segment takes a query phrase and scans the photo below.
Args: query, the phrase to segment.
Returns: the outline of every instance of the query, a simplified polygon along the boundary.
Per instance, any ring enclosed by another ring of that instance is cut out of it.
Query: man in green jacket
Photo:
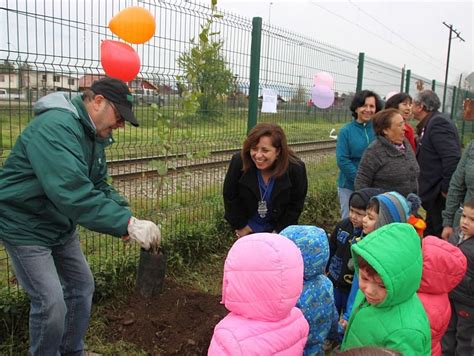
[[[126,120],[136,127],[139,125],[132,111],[132,96],[125,82],[112,78],[105,78],[94,82],[81,96],[70,99],[63,93],[53,93],[42,98],[34,105],[35,117],[18,138],[0,173],[0,237],[10,257],[17,279],[31,299],[30,322],[30,355],[55,355],[59,354],[78,355],[83,354],[83,339],[89,323],[94,283],[90,269],[81,250],[76,228],[78,224],[95,231],[137,241],[145,250],[160,243],[160,230],[153,222],[134,218],[125,199],[118,194],[107,182],[107,169],[104,148],[113,142],[111,134],[114,129],[123,128]]]
[[[431,356],[431,336],[430,325],[423,306],[416,293],[420,285],[422,273],[422,262],[421,241],[415,230],[411,225],[404,223],[394,223],[382,226],[351,247],[356,269],[359,274],[359,285],[360,289],[357,295],[341,348],[345,350],[355,347],[364,346],[374,346],[383,347],[395,350],[406,356]]]

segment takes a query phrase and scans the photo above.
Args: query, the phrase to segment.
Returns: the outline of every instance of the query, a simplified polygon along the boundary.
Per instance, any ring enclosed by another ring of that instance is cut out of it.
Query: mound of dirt
[[[163,291],[161,295],[149,298],[144,298],[137,293],[131,295],[127,303],[118,310],[107,311],[105,316],[108,321],[108,337],[110,342],[124,340],[137,346],[152,355],[207,355],[207,350],[209,346],[214,327],[228,312],[220,302],[220,297],[181,286],[169,280],[165,280]]]

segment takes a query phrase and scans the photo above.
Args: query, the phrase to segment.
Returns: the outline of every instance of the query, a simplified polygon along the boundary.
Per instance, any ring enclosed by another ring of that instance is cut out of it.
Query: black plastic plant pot
[[[141,249],[136,282],[136,290],[143,296],[148,298],[160,294],[162,291],[166,269],[166,255],[161,248],[158,253],[154,253]]]

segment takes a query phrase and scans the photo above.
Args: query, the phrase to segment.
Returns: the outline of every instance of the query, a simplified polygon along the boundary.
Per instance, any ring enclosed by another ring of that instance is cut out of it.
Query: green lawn
[[[240,147],[247,131],[247,108],[227,108],[222,112],[222,117],[210,119],[194,117],[184,118],[179,120],[175,119],[175,108],[168,106],[159,109],[161,120],[157,112],[148,105],[135,107],[135,112],[141,126],[137,128],[127,125],[125,129],[119,130],[114,133],[115,144],[109,149],[108,158],[115,159],[157,154],[157,143],[162,139],[165,128],[163,120],[170,120],[173,128],[172,138],[173,146],[172,151],[177,153],[234,148]],[[284,128],[290,142],[296,142],[320,140],[328,139],[329,133],[332,128],[338,129],[349,120],[348,113],[343,110],[335,110],[324,112],[314,112],[308,113],[295,106],[288,105],[275,114],[261,113],[258,122],[265,121],[278,123]],[[0,107],[0,158],[2,162],[7,156],[18,136],[28,123],[32,115],[31,108],[24,106],[14,106],[10,107]]]

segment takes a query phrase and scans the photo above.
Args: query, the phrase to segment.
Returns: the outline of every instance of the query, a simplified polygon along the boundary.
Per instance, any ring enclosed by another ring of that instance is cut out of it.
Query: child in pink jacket
[[[272,355],[291,356],[302,355],[307,339],[309,325],[302,313],[295,305],[302,291],[304,266],[301,253],[297,246],[287,238],[277,234],[267,233],[259,233],[245,236],[236,241],[230,250],[225,261],[222,296],[222,302],[230,313],[216,325],[208,352],[209,356],[220,355],[244,356],[257,355],[261,356]]]
[[[451,310],[448,293],[460,283],[464,276],[467,266],[467,262],[466,258],[460,249],[446,241],[434,236],[427,236],[422,240],[423,268],[421,284],[417,294],[422,303],[428,317],[430,323],[432,342],[432,356],[441,356],[441,340],[447,329],[451,316]]]

